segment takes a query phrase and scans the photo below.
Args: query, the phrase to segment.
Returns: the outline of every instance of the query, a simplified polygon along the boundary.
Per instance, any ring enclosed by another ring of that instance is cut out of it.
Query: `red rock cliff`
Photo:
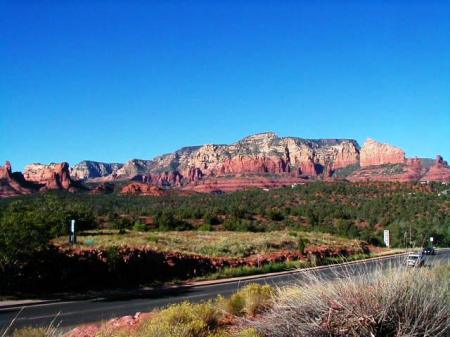
[[[62,163],[45,165],[41,164],[34,164],[28,165],[25,169],[24,173],[24,177],[26,180],[42,186],[41,189],[56,189],[73,190],[75,186],[74,182],[70,178],[69,164],[65,162]]]
[[[388,144],[383,144],[369,138],[365,143],[363,147],[360,152],[360,166],[363,167],[374,166],[386,164],[400,164],[405,163],[405,155],[404,151],[397,147],[392,146]]]

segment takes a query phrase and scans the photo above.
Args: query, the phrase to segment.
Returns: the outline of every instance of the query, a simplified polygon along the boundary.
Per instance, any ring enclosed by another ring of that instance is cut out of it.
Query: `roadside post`
[[[432,246],[433,244],[434,238],[432,237],[430,237],[430,242]]]
[[[384,242],[387,248],[388,247],[389,249],[390,245],[390,235],[389,230],[384,230]]]
[[[73,219],[72,218],[70,226],[69,241],[70,244],[76,244],[76,229],[75,220]]]

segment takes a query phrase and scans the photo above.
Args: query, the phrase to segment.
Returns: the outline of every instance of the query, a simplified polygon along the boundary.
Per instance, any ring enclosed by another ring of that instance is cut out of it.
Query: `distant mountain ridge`
[[[296,137],[278,137],[275,133],[269,132],[246,137],[230,145],[222,144],[208,144],[201,146],[184,147],[172,153],[158,156],[151,160],[134,159],[127,162],[116,173],[118,178],[141,174],[146,175],[159,174],[176,171],[184,176],[211,174],[216,175],[227,173],[241,173],[249,171],[280,173],[295,168],[298,174],[302,174],[301,168],[303,163],[303,170],[305,174],[316,174],[313,165],[317,166],[316,171],[324,170],[319,167],[328,164],[332,164],[337,168],[356,163],[359,157],[359,146],[356,140],[348,139],[304,139]],[[82,179],[90,179],[98,177],[97,171],[87,172],[80,172],[77,164],[72,169],[73,174]],[[243,159],[248,157],[253,159],[253,163],[246,163]],[[250,164],[258,167],[249,167]],[[238,163],[239,159],[243,163]]]
[[[125,163],[107,163],[88,160],[80,162],[69,169],[68,164],[29,164],[22,175],[18,173],[12,174],[10,165],[5,166],[3,175],[0,176],[5,195],[24,194],[30,189],[23,186],[24,181],[33,186],[48,189],[58,188],[76,191],[81,181],[96,183],[132,182],[123,192],[130,193],[162,193],[158,190],[147,186],[151,185],[164,189],[170,188],[202,192],[227,191],[250,187],[265,188],[285,186],[316,180],[326,180],[345,179],[349,181],[417,181],[421,180],[440,181],[450,181],[450,167],[439,155],[433,163],[430,159],[406,158],[403,150],[394,146],[381,143],[369,138],[362,148],[354,139],[307,139],[296,137],[280,137],[271,131],[248,136],[232,144],[207,144],[199,146],[187,146],[173,152],[150,159],[132,159]],[[14,176],[20,177],[21,183],[14,180]],[[111,189],[100,188],[99,192]]]

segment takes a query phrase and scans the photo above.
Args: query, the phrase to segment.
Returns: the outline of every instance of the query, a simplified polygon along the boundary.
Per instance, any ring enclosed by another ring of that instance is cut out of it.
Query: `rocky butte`
[[[115,184],[120,182],[120,192],[128,194],[155,195],[164,195],[164,190],[173,189],[183,193],[200,192],[224,192],[247,188],[271,188],[292,185],[317,180],[330,181],[340,179],[351,181],[450,181],[450,169],[442,157],[438,156],[433,164],[430,159],[406,158],[404,151],[397,147],[381,143],[369,138],[361,149],[354,139],[307,139],[295,137],[280,137],[271,131],[246,137],[232,144],[212,144],[184,147],[172,153],[166,154],[150,159],[133,159],[124,164],[83,161],[70,169],[67,163],[45,165],[41,164],[32,164],[27,166],[23,174],[11,172],[10,163],[0,170],[1,196],[11,196],[29,193],[40,190],[57,189],[76,191],[85,183],[94,183],[93,193],[112,192]]]
[[[31,164],[26,167],[23,175],[26,181],[33,183],[38,186],[40,186],[40,190],[48,190],[59,189],[68,190],[73,192],[76,191],[76,183],[71,179],[68,162],[58,163],[59,164],[53,163],[48,165],[38,164]]]
[[[405,152],[399,148],[388,144],[383,144],[372,139],[368,138],[360,152],[360,166],[365,167],[381,165],[388,164],[401,164],[405,163]]]

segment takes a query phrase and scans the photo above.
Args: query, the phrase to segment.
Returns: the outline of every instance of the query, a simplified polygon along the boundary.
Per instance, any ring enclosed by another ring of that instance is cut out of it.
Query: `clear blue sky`
[[[30,162],[68,161],[72,165],[84,159],[121,162],[134,158],[149,159],[156,155],[172,151],[182,146],[209,143],[229,143],[249,134],[272,130],[283,136],[297,136],[307,138],[355,138],[361,143],[369,136],[401,147],[411,156],[433,157],[439,153],[450,160],[450,1],[274,1],[165,1],[158,2],[140,1],[31,1],[0,1],[0,160],[9,159],[17,171]]]

